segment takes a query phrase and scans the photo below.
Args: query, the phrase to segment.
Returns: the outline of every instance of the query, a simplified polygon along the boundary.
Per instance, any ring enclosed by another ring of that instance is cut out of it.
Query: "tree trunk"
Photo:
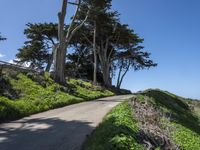
[[[45,71],[48,72],[49,72],[53,64],[54,66],[53,65],[54,69],[55,69],[55,65],[56,55],[56,51],[59,45],[59,43],[56,44],[55,43],[52,49],[52,53],[53,54],[49,55],[49,58],[47,66]],[[55,71],[55,70],[54,70],[54,71]]]
[[[66,83],[65,74],[65,70],[66,54],[66,50],[67,46],[66,45],[62,45],[60,44],[55,53],[56,53],[55,56],[56,57],[55,60],[56,58],[55,65],[55,69],[54,67],[55,71],[54,78],[55,82],[59,83],[60,84],[65,85]]]
[[[93,80],[93,84],[96,85],[97,83],[97,57],[96,42],[96,33],[97,29],[96,25],[96,21],[94,21],[94,31],[93,44],[94,58],[94,65]]]
[[[118,76],[117,83],[116,87],[119,89],[120,89],[120,82],[122,70],[122,67],[120,67]]]
[[[47,65],[45,71],[48,72],[50,71],[53,61],[53,55],[52,53],[49,57]]]
[[[67,33],[65,33],[65,26],[64,21],[65,23],[66,12],[67,8],[68,0],[62,0],[62,6],[61,10],[58,14],[59,23],[58,24],[58,37],[59,45],[56,49],[54,61],[55,65],[54,70],[55,68],[54,81],[63,85],[67,84],[66,83],[65,78],[65,72],[66,54],[67,50],[66,50],[73,36],[84,24],[86,22],[90,12],[89,8],[85,18],[80,24],[73,29],[73,26],[75,21],[77,17],[81,2],[81,0],[77,0],[77,3],[69,3],[77,5],[77,8],[75,13],[69,26],[67,30]]]
[[[68,0],[63,0],[62,5],[61,11],[58,14],[59,23],[58,24],[58,36],[59,42],[58,47],[56,47],[54,59],[55,59],[54,69],[55,71],[54,77],[54,81],[60,84],[64,85],[66,84],[64,70],[65,70],[66,52],[67,44],[65,42],[65,32],[64,25],[66,14],[66,12]]]
[[[104,62],[102,66],[103,75],[104,85],[107,87],[111,87],[110,74],[110,68],[109,63]]]
[[[98,54],[101,66],[101,68],[103,76],[104,86],[107,87],[111,87],[110,72],[110,64],[106,54],[105,54],[107,50],[107,49],[102,48],[101,51],[100,49]],[[103,47],[102,45],[101,47]]]
[[[130,62],[129,63],[125,71],[122,76],[120,75],[121,77],[119,78],[119,82],[117,84],[117,88],[120,89],[122,83],[125,76],[127,73],[129,71],[130,65],[131,65]],[[122,71],[122,70],[121,71]],[[121,74],[121,73],[120,73]]]

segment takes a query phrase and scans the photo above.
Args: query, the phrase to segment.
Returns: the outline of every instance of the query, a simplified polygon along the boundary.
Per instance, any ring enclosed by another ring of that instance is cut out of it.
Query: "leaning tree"
[[[112,62],[113,66],[115,66],[113,70],[114,70],[114,75],[116,71],[119,71],[117,79],[117,83],[116,87],[119,88],[120,88],[123,80],[128,71],[132,69],[133,70],[138,70],[153,67],[155,67],[157,64],[153,62],[150,58],[150,53],[143,51],[144,47],[140,45],[144,40],[139,37],[134,31],[133,29],[130,29],[128,25],[124,24],[120,24],[119,26],[118,24],[118,28],[120,36],[117,43],[116,44],[115,48],[116,48],[114,56],[113,54]]]
[[[136,70],[135,71],[143,69],[157,66],[157,64],[153,62],[150,58],[150,53],[144,51],[140,51],[144,48],[142,46],[139,46],[135,47],[129,47],[131,48],[124,50],[126,51],[122,51],[117,54],[116,55],[116,64],[115,64],[118,71],[116,87],[119,89],[120,89],[122,83],[124,79],[124,78],[128,72],[128,71],[132,70]]]

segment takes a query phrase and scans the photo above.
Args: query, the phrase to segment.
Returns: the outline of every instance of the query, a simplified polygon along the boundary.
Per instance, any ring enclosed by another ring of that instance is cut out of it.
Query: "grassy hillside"
[[[133,119],[133,115],[134,113],[130,106],[128,102],[124,102],[113,109],[104,119],[104,120],[89,138],[83,146],[85,150],[142,150],[143,146],[137,143],[135,136],[136,133],[139,132],[139,128],[137,123],[135,119]]]
[[[14,119],[26,116],[35,113],[72,104],[101,97],[109,96],[113,96],[113,93],[101,87],[94,86],[90,83],[79,80],[71,79],[68,81],[68,85],[65,87],[57,84],[53,82],[53,81],[47,73],[44,75],[32,74],[34,73],[23,74],[16,71],[10,70],[6,70],[1,74],[0,81],[0,121]]]
[[[170,121],[164,122],[169,126],[175,127],[174,128],[174,130],[171,130],[171,137],[175,143],[183,149],[190,150],[200,150],[200,115],[198,111],[195,111],[200,109],[200,101],[187,100],[187,99],[180,97],[165,91],[157,90],[148,90],[142,93],[142,94],[146,96],[150,97],[150,100],[155,106],[161,110],[166,114],[170,114],[171,116]]]
[[[108,114],[105,118],[103,123],[98,127],[87,141],[84,148],[87,150],[93,149],[98,150],[110,150],[114,149],[119,150],[137,150],[150,148],[151,149],[178,149],[176,148],[187,150],[200,150],[200,102],[183,98],[170,93],[165,91],[157,90],[148,90],[138,94],[135,98],[134,98],[124,103],[119,105]]]

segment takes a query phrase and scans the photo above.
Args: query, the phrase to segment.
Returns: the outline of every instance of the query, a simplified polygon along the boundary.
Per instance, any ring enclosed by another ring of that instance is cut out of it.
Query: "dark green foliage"
[[[131,108],[128,103],[129,102],[124,102],[112,110],[104,119],[104,120],[89,138],[86,142],[84,146],[84,150],[140,150],[144,149],[143,146],[139,145],[136,141],[136,133],[138,132],[139,128],[137,123],[133,118],[133,112]]]
[[[26,34],[27,40],[26,42],[25,42],[23,47],[17,50],[19,51],[16,56],[18,59],[17,63],[23,63],[27,62],[31,63],[31,67],[33,68],[37,68],[41,69],[45,67],[45,65],[47,65],[49,70],[52,63],[53,56],[52,55],[53,48],[57,42],[58,37],[57,36],[57,24],[49,23],[43,23],[35,24],[29,23],[26,25],[27,27],[24,31],[25,36]]]
[[[6,97],[10,99],[14,99],[19,98],[19,94],[18,93],[20,92],[13,89],[11,84],[10,83],[9,78],[3,77],[5,78],[1,78],[0,81],[0,96],[2,96]]]
[[[16,61],[19,63],[30,62],[31,64],[31,68],[36,69],[34,68],[42,69],[43,67],[44,62],[45,64],[47,57],[48,59],[48,53],[44,48],[42,43],[38,42],[34,42],[29,45],[22,46],[24,47],[20,49],[19,50],[18,48],[19,52],[16,56],[20,61]]]
[[[150,53],[142,51],[140,51],[144,48],[140,46],[135,47],[137,48],[131,48],[125,51],[123,51],[119,52],[116,56],[117,61],[117,65],[120,67],[122,67],[122,69],[126,69],[129,64],[130,66],[128,67],[135,69],[133,70],[138,70],[148,68],[157,66],[157,64],[153,62],[153,61],[149,59],[150,57]]]
[[[93,80],[94,63],[97,67],[97,81],[110,87],[111,87],[111,81],[117,70],[120,70],[118,89],[120,87],[124,77],[130,68],[137,70],[151,67],[156,65],[149,57],[150,53],[142,51],[144,47],[140,46],[143,41],[143,39],[138,36],[133,29],[132,29],[126,24],[120,23],[120,16],[118,12],[111,9],[112,4],[112,0],[83,0],[77,18],[72,27],[79,25],[85,18],[89,6],[90,10],[90,14],[87,21],[71,39],[68,45],[72,51],[67,57],[65,73],[65,76],[88,79],[89,80]],[[29,62],[30,66],[35,69],[44,69],[49,72],[53,62],[53,55],[59,45],[58,36],[58,24],[50,23],[38,23],[36,24],[28,23],[24,33],[27,38],[27,40],[22,48],[20,48],[18,54],[16,55],[18,59],[17,63],[25,63]],[[93,45],[94,29],[96,29],[96,50],[97,54],[94,58],[94,49]],[[64,25],[64,32],[67,32],[69,25]],[[95,57],[95,63],[93,62]]]
[[[129,46],[129,48],[123,50],[118,52],[117,53],[115,57],[116,60],[114,64],[117,67],[115,68],[119,68],[119,70],[117,82],[117,88],[120,88],[123,80],[128,71],[131,69],[135,70],[135,71],[143,69],[152,67],[156,67],[157,65],[157,64],[153,62],[150,58],[150,53],[142,51],[143,47],[142,46],[138,46],[134,47],[135,46]]]
[[[98,57],[99,67],[103,75],[104,84],[110,88],[109,81],[115,74],[117,70],[120,70],[119,81],[117,85],[119,89],[123,80],[123,79],[127,72],[131,69],[137,70],[142,69],[149,68],[157,65],[150,58],[150,53],[141,50],[145,47],[139,46],[144,40],[138,36],[133,29],[132,29],[126,24],[121,24],[119,17],[119,12],[111,10],[111,0],[105,0],[101,1],[97,0],[86,0],[83,6],[80,11],[79,18],[83,18],[87,6],[91,6],[91,13],[87,24],[79,31],[75,37],[77,41],[79,41],[81,45],[90,49],[93,53],[93,35],[95,27],[96,29],[96,49],[98,53]]]
[[[90,47],[86,48],[85,46],[81,45],[74,45],[73,48],[74,48],[74,52],[72,54],[68,54],[67,58],[68,60],[66,64],[66,76],[75,78],[86,79],[92,81],[93,79],[93,60],[92,62],[93,54],[92,56]],[[103,79],[101,70],[99,64],[98,66],[97,75],[97,79],[98,83],[103,83]]]

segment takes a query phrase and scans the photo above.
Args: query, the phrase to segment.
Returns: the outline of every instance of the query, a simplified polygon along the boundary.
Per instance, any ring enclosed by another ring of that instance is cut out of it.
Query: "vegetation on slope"
[[[123,103],[114,108],[104,119],[104,120],[89,138],[86,142],[84,146],[84,150],[138,150],[143,149],[143,146],[138,144],[136,141],[136,134],[139,130],[138,124],[137,123],[133,118],[133,112],[130,106],[127,101]]]
[[[188,101],[188,100],[170,93],[165,91],[157,90],[148,90],[142,93],[142,94],[151,98],[152,102],[156,105],[156,107],[162,110],[166,114],[170,114],[171,117],[169,122],[168,123],[169,126],[173,126],[175,128],[171,133],[172,138],[175,143],[182,149],[193,150],[200,150],[200,118],[197,113],[197,111],[192,111],[195,106],[195,110],[200,108],[199,107],[200,102],[194,101]],[[191,108],[188,104],[193,105],[191,110]]]
[[[149,148],[158,149],[175,149],[179,146],[179,149],[194,150],[200,150],[200,119],[198,110],[200,110],[200,101],[189,100],[175,95],[165,91],[157,90],[148,90],[138,94],[135,99],[131,102],[126,102],[119,105],[110,112],[106,117],[103,122],[94,132],[89,138],[86,142],[85,147],[86,150],[109,150],[114,149],[118,150],[143,149]]]
[[[113,93],[100,87],[94,86],[91,83],[73,79],[69,80],[68,85],[65,87],[55,83],[46,72],[45,75],[38,75],[31,73],[25,74],[19,73],[16,71],[7,70],[5,74],[5,72],[1,75],[0,84],[0,121],[14,119],[29,115],[35,113],[72,104],[101,97],[109,96],[113,95]]]

